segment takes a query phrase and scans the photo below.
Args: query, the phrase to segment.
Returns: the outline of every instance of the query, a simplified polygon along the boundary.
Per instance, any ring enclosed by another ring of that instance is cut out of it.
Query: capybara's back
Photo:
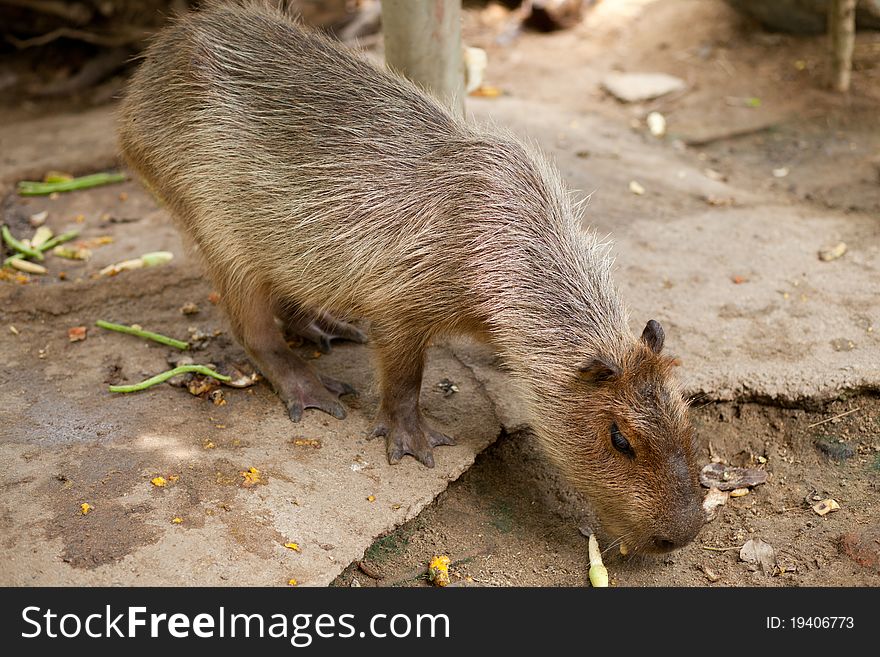
[[[346,413],[338,398],[353,389],[315,371],[288,348],[277,322],[327,349],[332,338],[365,339],[348,319],[365,319],[378,357],[381,399],[374,436],[385,436],[388,460],[396,464],[406,453],[433,467],[433,447],[454,442],[424,421],[418,404],[426,347],[437,334],[466,333],[488,340],[497,348],[522,393],[536,433],[549,455],[594,502],[604,523],[635,549],[671,549],[694,536],[701,520],[693,445],[681,394],[671,376],[671,361],[660,353],[664,336],[657,322],[649,322],[639,340],[632,333],[611,277],[607,247],[580,229],[580,219],[557,173],[540,155],[503,131],[469,125],[414,85],[370,63],[262,2],[215,4],[177,20],[156,38],[130,83],[118,120],[124,157],[162,201],[196,248],[223,300],[236,335],[297,421],[305,408],[319,408],[341,419]]]

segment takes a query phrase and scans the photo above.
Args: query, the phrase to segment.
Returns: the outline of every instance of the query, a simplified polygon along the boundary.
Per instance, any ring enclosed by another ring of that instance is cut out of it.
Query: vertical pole
[[[855,28],[855,14],[856,0],[832,0],[829,6],[829,18],[828,23],[831,46],[832,64],[832,87],[839,92],[847,92],[850,87]]]
[[[460,114],[464,112],[464,76],[461,39],[461,0],[382,0],[382,24],[384,37],[386,64],[393,70],[405,76],[449,105]]]

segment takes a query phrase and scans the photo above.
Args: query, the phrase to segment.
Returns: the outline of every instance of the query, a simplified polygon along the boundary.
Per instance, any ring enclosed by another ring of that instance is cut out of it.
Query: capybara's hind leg
[[[278,310],[278,315],[285,335],[298,336],[315,344],[322,353],[329,353],[332,340],[346,340],[359,343],[363,343],[367,341],[366,335],[354,325],[337,319],[328,313],[321,311],[309,311],[301,310],[297,307],[283,307]]]
[[[433,447],[440,445],[455,445],[454,439],[427,426],[419,408],[419,399],[425,355],[424,344],[410,345],[383,343],[374,336],[378,348],[381,382],[381,399],[379,413],[371,437],[385,436],[387,457],[390,464],[397,464],[407,453],[428,467],[434,467]]]
[[[290,349],[276,323],[269,295],[258,290],[249,290],[243,303],[228,306],[233,325],[242,343],[255,365],[270,382],[287,407],[290,418],[297,422],[306,408],[316,408],[322,410],[339,419],[345,418],[346,411],[337,398],[342,394],[354,394],[354,389],[347,384],[316,373],[313,369]]]

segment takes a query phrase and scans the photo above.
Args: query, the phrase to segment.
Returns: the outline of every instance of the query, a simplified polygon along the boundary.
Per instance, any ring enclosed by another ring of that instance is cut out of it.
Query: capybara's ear
[[[581,379],[593,383],[600,383],[608,381],[620,376],[622,370],[618,365],[607,359],[602,357],[595,357],[580,366],[578,371]]]
[[[642,341],[656,354],[660,353],[664,344],[665,336],[662,326],[654,319],[648,321],[644,330],[641,336]]]

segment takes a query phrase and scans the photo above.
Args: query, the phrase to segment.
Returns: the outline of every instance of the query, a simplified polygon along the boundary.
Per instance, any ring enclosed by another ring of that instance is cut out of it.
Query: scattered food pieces
[[[180,517],[174,517],[171,522],[174,524],[181,524],[183,521],[184,520]]]
[[[621,542],[619,546],[619,550],[620,554],[624,556],[628,555],[629,551],[629,549],[625,543]]]
[[[29,217],[29,222],[34,228],[39,227],[43,225],[47,219],[48,215],[48,211],[44,211],[34,214]]]
[[[126,326],[109,322],[102,320],[97,320],[95,325],[105,329],[128,334],[153,341],[182,350],[189,350],[189,344],[185,342],[156,333],[143,330],[139,325]]]
[[[791,170],[787,167],[781,167],[779,168],[774,168],[772,171],[772,175],[776,178],[783,178],[788,176]]]
[[[19,195],[26,196],[49,195],[55,193],[86,189],[108,184],[123,182],[127,179],[124,173],[97,173],[77,178],[73,178],[66,174],[59,174],[55,172],[49,172],[43,182],[29,181],[18,182],[17,191]]]
[[[712,180],[721,182],[725,180],[725,175],[715,170],[710,168],[706,168],[703,172],[705,176]]]
[[[457,385],[447,378],[443,378],[436,386],[443,392],[443,397],[448,397],[460,391]]]
[[[374,495],[370,495],[368,496],[367,496],[366,500],[371,503],[375,502],[376,499]]]
[[[199,306],[195,303],[191,302],[187,302],[180,308],[180,312],[184,315],[191,315],[196,314],[200,312]]]
[[[238,473],[244,478],[243,485],[245,487],[250,487],[259,484],[264,483],[260,475],[260,471],[254,467],[250,467],[248,470]]]
[[[463,61],[465,69],[465,77],[466,93],[470,94],[481,87],[483,83],[484,74],[488,64],[488,57],[486,51],[481,48],[471,47],[465,47],[463,54]]]
[[[704,498],[702,507],[706,516],[706,521],[708,522],[714,519],[717,514],[717,509],[728,502],[729,493],[721,490],[715,487],[711,487]]]
[[[448,569],[450,561],[449,556],[441,555],[433,558],[430,563],[428,569],[428,578],[435,586],[444,587],[448,585],[450,580]]]
[[[156,487],[164,487],[168,484],[165,478],[161,476],[157,476],[151,480],[151,484]]]
[[[589,579],[592,587],[608,587],[609,583],[607,570],[602,561],[601,552],[595,534],[590,534],[588,541],[588,551],[590,563],[589,574]]]
[[[76,326],[68,329],[68,338],[70,342],[76,342],[85,340],[87,336],[87,327],[83,326]]]
[[[186,386],[188,392],[194,396],[199,396],[206,397],[218,389],[220,385],[219,381],[209,376],[195,375],[187,381]]]
[[[843,256],[847,250],[847,245],[843,242],[839,242],[832,246],[822,249],[818,252],[818,256],[821,261],[826,262],[835,260]]]
[[[17,336],[21,335],[20,334],[19,330],[13,325],[9,325],[8,327],[11,333]]]
[[[107,266],[99,271],[99,275],[104,276],[114,276],[124,271],[128,271],[143,268],[157,266],[170,262],[174,257],[171,252],[163,251],[146,253],[137,258],[116,263]]]
[[[751,487],[766,483],[768,476],[767,471],[748,468],[741,468],[715,463],[710,463],[702,468],[700,475],[700,483],[707,488],[715,487],[722,491],[730,491],[738,488]]]
[[[252,386],[262,379],[260,374],[254,370],[252,366],[248,363],[241,363],[228,368],[230,378],[232,380],[225,382],[225,385],[236,388],[244,388]]]
[[[748,495],[750,491],[750,489],[746,487],[737,488],[729,492],[729,497],[742,497]]]
[[[812,507],[813,511],[820,516],[824,516],[841,508],[838,502],[831,498],[822,500]]]
[[[645,189],[638,181],[631,180],[628,187],[630,192],[637,195],[644,195]]]
[[[773,574],[776,563],[776,557],[774,548],[769,544],[758,538],[748,540],[742,547],[739,554],[740,560],[757,566],[763,572],[768,575]]]
[[[13,250],[25,256],[30,257],[38,261],[43,261],[44,257],[39,249],[30,246],[14,237],[7,226],[3,225],[0,229],[0,235],[2,235],[3,241]]]
[[[504,92],[501,88],[493,86],[482,85],[470,92],[469,95],[473,97],[494,98],[502,96]]]
[[[90,259],[92,255],[92,251],[90,249],[77,245],[67,246],[59,245],[53,249],[52,253],[59,257],[72,260],[80,260],[84,261]]]
[[[310,447],[318,449],[322,447],[321,441],[316,439],[293,439],[293,445],[301,447]]]
[[[88,503],[85,502],[80,505],[81,511],[81,515],[86,515],[95,507],[93,507]]]
[[[298,581],[294,578],[292,578],[288,580],[288,585],[294,587],[298,585]]]
[[[166,371],[137,384],[125,385],[115,385],[109,387],[109,391],[113,393],[130,393],[144,390],[161,383],[180,374],[190,372],[194,372],[219,379],[221,381],[229,381],[230,377],[221,374],[203,365],[185,365]]]
[[[739,275],[735,275],[731,277],[731,281],[735,284],[739,285],[748,282],[747,278]]]
[[[23,259],[24,258],[14,257],[7,259],[6,264],[8,264],[14,268],[27,273],[43,275],[47,273],[46,267]]]
[[[646,122],[651,135],[657,138],[665,136],[667,128],[666,118],[660,113],[655,111],[648,114],[646,118]]]
[[[602,79],[601,84],[605,89],[619,100],[628,103],[650,100],[673,92],[685,90],[686,86],[685,80],[662,73],[612,73],[607,75]]]
[[[39,226],[30,240],[30,244],[32,248],[38,249],[50,239],[53,235],[53,231],[48,226]]]
[[[296,552],[300,552],[301,550],[299,544],[294,542],[289,542],[284,544],[284,547],[292,550]]]
[[[211,292],[208,296],[208,300],[211,304],[216,305],[220,302],[221,298],[218,292]]]

